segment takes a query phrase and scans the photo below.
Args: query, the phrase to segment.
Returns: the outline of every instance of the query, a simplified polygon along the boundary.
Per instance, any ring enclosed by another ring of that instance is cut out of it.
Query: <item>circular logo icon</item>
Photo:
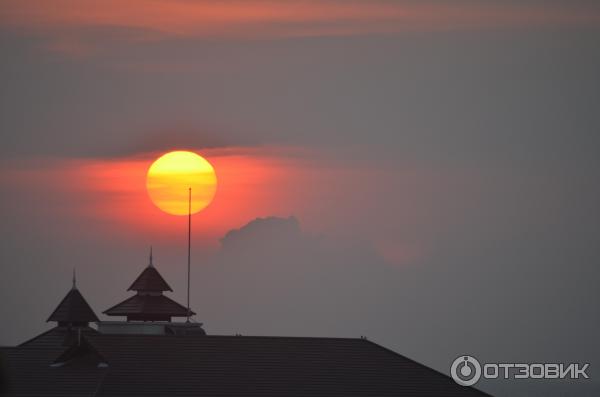
[[[480,363],[475,357],[464,355],[455,359],[451,367],[451,375],[455,382],[463,386],[471,386],[478,382],[482,373]]]

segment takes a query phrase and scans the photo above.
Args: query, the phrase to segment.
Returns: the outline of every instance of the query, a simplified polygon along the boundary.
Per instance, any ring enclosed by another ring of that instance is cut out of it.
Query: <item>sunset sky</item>
[[[600,232],[600,5],[595,1],[357,0],[247,1],[68,1],[3,0],[0,4],[0,133],[0,239],[1,346],[19,343],[48,328],[44,321],[69,288],[72,269],[75,265],[80,289],[97,314],[126,297],[125,290],[145,265],[152,244],[156,266],[174,289],[173,298],[185,300],[187,219],[161,212],[146,192],[146,172],[154,160],[171,150],[192,150],[213,165],[218,182],[213,202],[192,218],[192,308],[209,334],[365,336],[445,373],[457,355],[469,353],[488,361],[591,361],[592,380],[578,388],[598,391],[600,356]],[[495,383],[481,387],[500,396],[529,391],[525,386]]]

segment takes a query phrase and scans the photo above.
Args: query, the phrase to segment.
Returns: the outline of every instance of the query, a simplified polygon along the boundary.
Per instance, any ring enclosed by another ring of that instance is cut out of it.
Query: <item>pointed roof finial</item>
[[[86,323],[99,320],[76,286],[76,268],[73,267],[72,289],[69,291],[49,317],[47,321],[57,321],[59,326],[70,325],[82,326],[82,323]]]
[[[152,246],[151,244],[150,249],[149,262],[148,267],[153,267],[153,257],[152,250]]]

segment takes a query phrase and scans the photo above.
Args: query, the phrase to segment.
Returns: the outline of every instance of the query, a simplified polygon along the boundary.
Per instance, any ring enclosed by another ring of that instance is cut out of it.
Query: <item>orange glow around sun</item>
[[[177,244],[187,236],[187,222],[183,219],[187,213],[187,185],[179,190],[179,201],[183,203],[183,216],[174,216],[155,203],[148,189],[148,172],[154,161],[170,151],[154,151],[113,158],[48,159],[44,158],[8,162],[9,169],[0,173],[0,186],[9,184],[14,191],[24,192],[25,196],[43,198],[44,205],[29,207],[29,213],[35,210],[36,216],[64,225],[63,233],[81,238],[85,232],[94,238],[100,235],[118,236],[124,239],[140,239],[144,244],[148,241],[161,241],[166,244]],[[277,146],[245,147],[232,147],[221,148],[189,149],[205,158],[216,172],[217,190],[211,203],[196,214],[192,226],[195,243],[218,250],[220,239],[229,231],[240,227],[258,217],[274,216],[287,217],[293,214],[304,220],[308,228],[313,219],[324,219],[319,211],[307,211],[309,203],[322,203],[320,181],[326,186],[342,178],[314,166],[318,155],[301,148]],[[78,221],[93,223],[94,227],[84,232]],[[194,210],[198,210],[196,194],[200,189],[194,188]]]
[[[207,160],[195,153],[188,151],[173,151],[163,155],[152,163],[147,172],[146,187],[152,201],[160,210],[173,215],[188,215],[188,200],[189,188],[191,188],[191,214],[198,213],[210,204],[214,197],[217,185],[217,178],[213,167]]]

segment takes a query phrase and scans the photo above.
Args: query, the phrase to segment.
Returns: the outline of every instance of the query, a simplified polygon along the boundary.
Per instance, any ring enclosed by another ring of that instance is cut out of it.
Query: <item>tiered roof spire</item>
[[[188,317],[188,309],[182,305],[163,295],[163,291],[172,291],[171,287],[167,283],[155,267],[153,261],[152,247],[151,246],[148,265],[134,281],[128,289],[128,291],[136,291],[136,295],[102,312],[110,316],[126,316],[128,321],[170,321],[172,317]]]

